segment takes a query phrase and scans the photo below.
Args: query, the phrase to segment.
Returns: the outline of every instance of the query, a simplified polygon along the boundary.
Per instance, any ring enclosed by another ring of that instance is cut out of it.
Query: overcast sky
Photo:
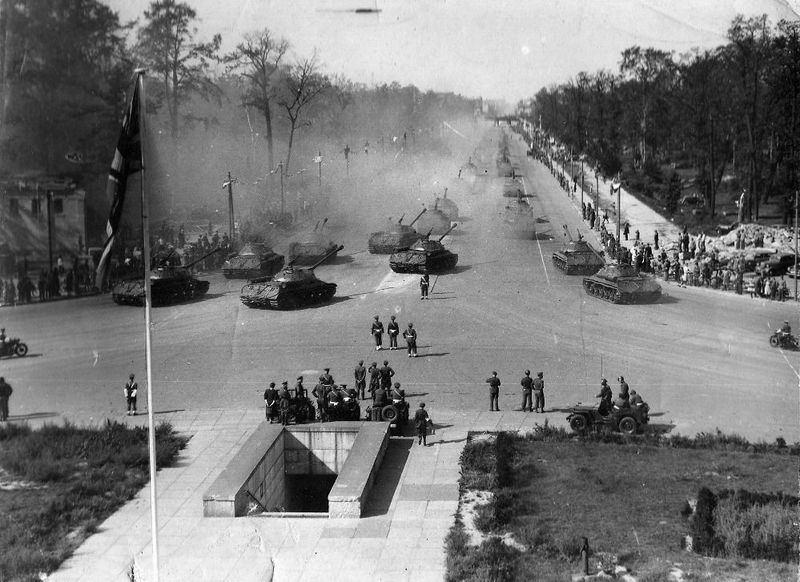
[[[325,70],[368,84],[396,81],[402,84],[412,83],[421,88],[455,92],[474,97],[503,98],[511,102],[534,95],[541,87],[565,81],[581,71],[593,72],[604,67],[617,72],[621,50],[635,44],[683,53],[694,47],[710,48],[723,43],[729,23],[738,12],[747,15],[767,14],[773,26],[779,19],[799,20],[800,0],[336,0],[188,0],[200,17],[198,38],[204,40],[220,32],[225,50],[231,50],[244,33],[266,27],[289,40],[298,56],[309,56],[316,47]],[[142,16],[149,0],[105,0],[126,21]],[[353,8],[379,8],[380,13],[354,14]]]

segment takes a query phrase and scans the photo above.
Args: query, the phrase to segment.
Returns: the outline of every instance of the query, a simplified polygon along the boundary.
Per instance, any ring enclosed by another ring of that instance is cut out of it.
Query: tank
[[[301,239],[290,244],[288,250],[288,260],[295,266],[308,266],[314,264],[318,264],[319,259],[323,257],[327,260],[334,257],[343,247],[333,242],[325,233],[325,226],[328,219],[326,218],[322,221],[317,223],[313,231],[305,234]]]
[[[387,231],[376,232],[371,234],[368,241],[368,249],[371,254],[390,254],[398,248],[407,247],[419,238],[419,233],[412,228],[414,223],[428,210],[424,208],[408,225],[402,224],[403,217],[396,223],[392,223]]]
[[[661,294],[661,287],[652,277],[641,274],[631,265],[609,264],[599,270],[596,274],[583,279],[583,285],[587,293],[613,303],[645,303],[657,301]]]
[[[521,178],[513,178],[509,177],[504,180],[503,187],[503,197],[521,197],[525,195],[525,188]]]
[[[561,250],[557,251],[552,254],[552,260],[555,267],[568,275],[593,275],[605,265],[605,260],[589,243],[582,239],[580,233],[577,240],[573,239],[566,225],[562,227],[568,240]]]
[[[450,221],[454,221],[458,219],[458,206],[451,199],[447,198],[447,189],[446,187],[442,198],[436,198],[436,207],[438,207]]]
[[[264,277],[251,281],[241,288],[240,299],[243,304],[251,308],[274,309],[294,309],[323,303],[332,299],[337,288],[336,284],[324,282],[317,278],[313,271],[319,265],[342,249],[341,245],[336,247],[307,268],[296,268],[291,262],[283,269],[281,273],[272,278]]]
[[[190,268],[221,249],[219,247],[185,266],[163,263],[158,267],[150,271],[151,303],[155,307],[188,301],[203,295],[208,291],[210,283],[196,278]],[[112,299],[116,304],[145,306],[145,288],[143,280],[136,279],[117,283],[112,289]]]
[[[224,276],[229,279],[250,279],[271,276],[280,271],[284,264],[284,257],[274,252],[263,243],[246,243],[238,253],[224,262],[222,269]]]
[[[433,209],[428,211],[421,219],[419,223],[419,229],[423,232],[428,231],[434,235],[440,235],[449,231],[451,224],[451,220],[439,207],[439,200],[437,199]]]
[[[520,197],[516,201],[507,203],[504,208],[503,215],[503,220],[507,227],[507,235],[513,238],[530,239],[534,237],[536,233],[536,224],[532,208],[526,198]]]
[[[457,224],[453,224],[447,231],[436,240],[429,240],[430,233],[421,238],[407,249],[399,249],[390,256],[390,268],[394,271],[400,273],[416,273],[420,274],[431,273],[441,273],[451,270],[457,265],[458,255],[445,249],[440,241],[455,228]]]

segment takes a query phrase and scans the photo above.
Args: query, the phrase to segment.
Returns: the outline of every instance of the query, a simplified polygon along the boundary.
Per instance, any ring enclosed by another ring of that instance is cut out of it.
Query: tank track
[[[394,272],[401,273],[423,274],[427,273],[431,274],[444,272],[452,270],[456,266],[458,259],[458,255],[453,253],[452,255],[446,258],[433,261],[428,261],[424,264],[413,264],[409,262],[402,262],[390,261],[390,267]]]
[[[151,290],[151,296],[152,306],[157,307],[186,302],[192,300],[205,294],[209,290],[210,282],[202,280],[197,280],[188,285],[180,285],[162,290]],[[116,304],[123,305],[145,306],[145,301],[144,294],[137,294],[113,293],[112,298]]]
[[[584,278],[583,285],[588,294],[606,301],[617,304],[626,304],[649,303],[657,301],[661,294],[660,292],[623,293],[612,285],[606,285]]]
[[[398,247],[403,245],[385,244],[381,244],[369,242],[368,245],[368,250],[370,254],[392,254]]]
[[[286,310],[294,309],[324,303],[330,301],[333,297],[337,288],[336,284],[330,283],[324,283],[322,286],[298,292],[282,293],[276,297],[267,299],[259,297],[257,298],[251,298],[244,296],[240,297],[242,303],[251,308]]]

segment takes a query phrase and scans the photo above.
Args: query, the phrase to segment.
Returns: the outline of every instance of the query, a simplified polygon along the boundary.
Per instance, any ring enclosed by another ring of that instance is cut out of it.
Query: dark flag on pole
[[[142,169],[142,152],[140,136],[140,105],[139,84],[137,81],[130,103],[123,120],[121,132],[109,173],[106,194],[112,200],[110,213],[106,229],[107,238],[96,271],[96,286],[102,289],[113,244],[118,231],[123,211],[128,177]]]

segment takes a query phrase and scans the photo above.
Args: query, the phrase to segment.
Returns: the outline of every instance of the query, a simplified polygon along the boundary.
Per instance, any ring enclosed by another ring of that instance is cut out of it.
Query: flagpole
[[[146,105],[144,82],[145,70],[139,69],[136,74],[139,91],[139,111],[141,154],[142,161],[141,174],[141,195],[143,246],[145,303],[145,338],[146,360],[147,399],[148,415],[148,437],[150,481],[151,529],[153,572],[152,581],[159,582],[158,531],[158,525],[156,495],[157,491],[156,482],[156,445],[155,441],[152,370],[151,293],[150,272],[151,268],[149,230],[149,213],[148,198],[146,192],[146,126],[145,119]]]

